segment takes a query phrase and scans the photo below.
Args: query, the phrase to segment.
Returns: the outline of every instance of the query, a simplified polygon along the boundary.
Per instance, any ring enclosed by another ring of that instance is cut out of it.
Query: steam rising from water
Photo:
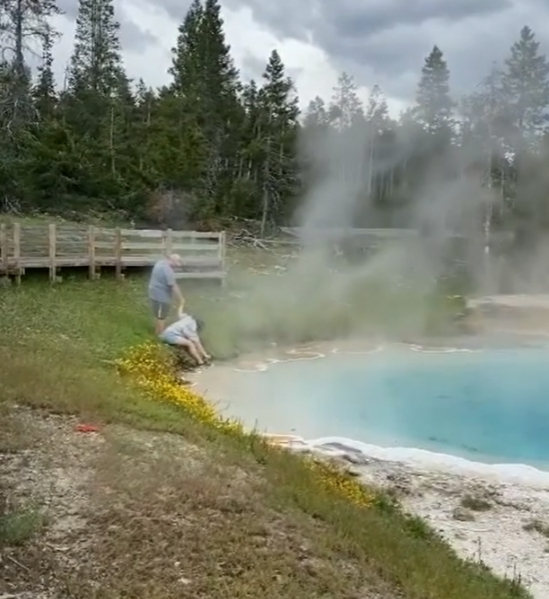
[[[358,337],[367,314],[356,310],[381,288],[393,290],[395,296],[406,294],[408,289],[420,290],[419,294],[411,295],[403,305],[387,308],[394,311],[385,322],[398,321],[396,333],[421,333],[424,329],[428,297],[449,264],[445,256],[450,253],[458,231],[465,246],[461,256],[475,292],[496,293],[501,291],[502,269],[510,284],[516,286],[522,274],[531,271],[519,283],[525,291],[536,279],[541,287],[549,281],[549,276],[540,276],[539,266],[548,252],[537,250],[522,256],[515,264],[502,266],[487,248],[487,241],[483,218],[494,199],[482,185],[480,179],[463,174],[450,177],[441,174],[450,170],[465,171],[462,167],[477,160],[479,156],[461,157],[463,165],[448,164],[446,156],[439,156],[415,197],[408,198],[407,210],[398,216],[413,232],[385,240],[373,255],[365,256],[352,263],[339,260],[334,246],[347,241],[347,233],[360,213],[366,227],[370,227],[369,216],[375,214],[376,208],[364,191],[370,178],[366,159],[370,141],[364,129],[352,128],[344,132],[330,130],[306,149],[313,176],[298,215],[303,250],[284,276],[274,283],[270,281],[253,290],[252,301],[241,316],[252,330],[267,330],[279,326],[288,333],[288,342],[293,345],[295,329],[317,341],[322,335],[326,321],[340,322],[344,333],[338,335],[337,327],[330,331],[331,338],[344,337],[351,329]],[[260,380],[267,369],[286,362],[318,360],[340,353],[336,348],[327,353],[310,348],[304,351],[292,350],[286,355],[237,366],[236,372],[251,374],[246,379]],[[308,396],[300,400],[299,373],[293,370],[296,400],[291,405],[292,422],[297,430],[304,430],[315,418],[314,390],[308,389]],[[265,396],[255,387],[255,399],[248,407],[251,417],[263,414],[271,425],[282,422],[281,411],[276,402],[260,402]],[[418,344],[409,344],[407,349],[415,352],[442,353],[480,351],[453,347],[426,348]],[[358,357],[362,354],[383,351],[383,345],[351,351]],[[414,140],[402,139],[400,160],[404,159]],[[364,451],[371,453],[380,452],[398,460],[389,450],[368,446]],[[345,381],[341,381],[341,395],[345,399]],[[385,397],[375,397],[372,401],[384,403]],[[408,456],[419,450],[401,450]],[[326,439],[315,444],[321,447]]]

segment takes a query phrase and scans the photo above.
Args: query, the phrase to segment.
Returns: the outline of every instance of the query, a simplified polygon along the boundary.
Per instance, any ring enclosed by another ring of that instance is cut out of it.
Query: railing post
[[[121,229],[117,228],[115,232],[115,257],[116,279],[122,279],[122,238]]]
[[[89,276],[90,280],[94,280],[96,277],[96,271],[95,248],[95,227],[91,224],[88,229],[88,256]]]
[[[21,264],[21,227],[20,223],[15,223],[13,227],[14,258],[16,277],[16,284],[19,285],[21,284],[22,269]]]
[[[56,223],[51,223],[48,228],[49,234],[49,277],[51,282],[56,282],[56,247],[57,243],[56,236]]]

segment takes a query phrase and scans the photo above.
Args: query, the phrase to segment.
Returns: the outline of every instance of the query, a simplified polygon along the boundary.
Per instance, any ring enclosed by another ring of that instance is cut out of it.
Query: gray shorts
[[[170,312],[171,308],[171,304],[167,303],[159,302],[155,300],[151,300],[151,305],[153,312],[155,318],[159,320],[166,320]]]
[[[160,335],[160,340],[169,345],[176,346],[181,345],[181,341],[186,339],[186,338],[171,331],[168,329]]]

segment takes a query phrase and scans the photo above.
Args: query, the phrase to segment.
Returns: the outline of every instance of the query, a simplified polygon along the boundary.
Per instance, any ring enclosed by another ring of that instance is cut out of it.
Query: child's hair
[[[205,324],[203,320],[199,318],[196,318],[195,320],[197,328],[197,332],[201,333],[200,332],[204,329]]]

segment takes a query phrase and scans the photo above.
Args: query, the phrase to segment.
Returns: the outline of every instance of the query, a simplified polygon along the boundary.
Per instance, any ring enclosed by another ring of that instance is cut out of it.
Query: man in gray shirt
[[[166,324],[166,320],[170,312],[172,301],[174,297],[178,300],[180,307],[185,302],[177,284],[174,269],[182,264],[180,256],[176,254],[172,254],[166,258],[160,260],[153,266],[148,288],[148,294],[155,320],[155,326],[156,334],[159,335],[164,331]]]

